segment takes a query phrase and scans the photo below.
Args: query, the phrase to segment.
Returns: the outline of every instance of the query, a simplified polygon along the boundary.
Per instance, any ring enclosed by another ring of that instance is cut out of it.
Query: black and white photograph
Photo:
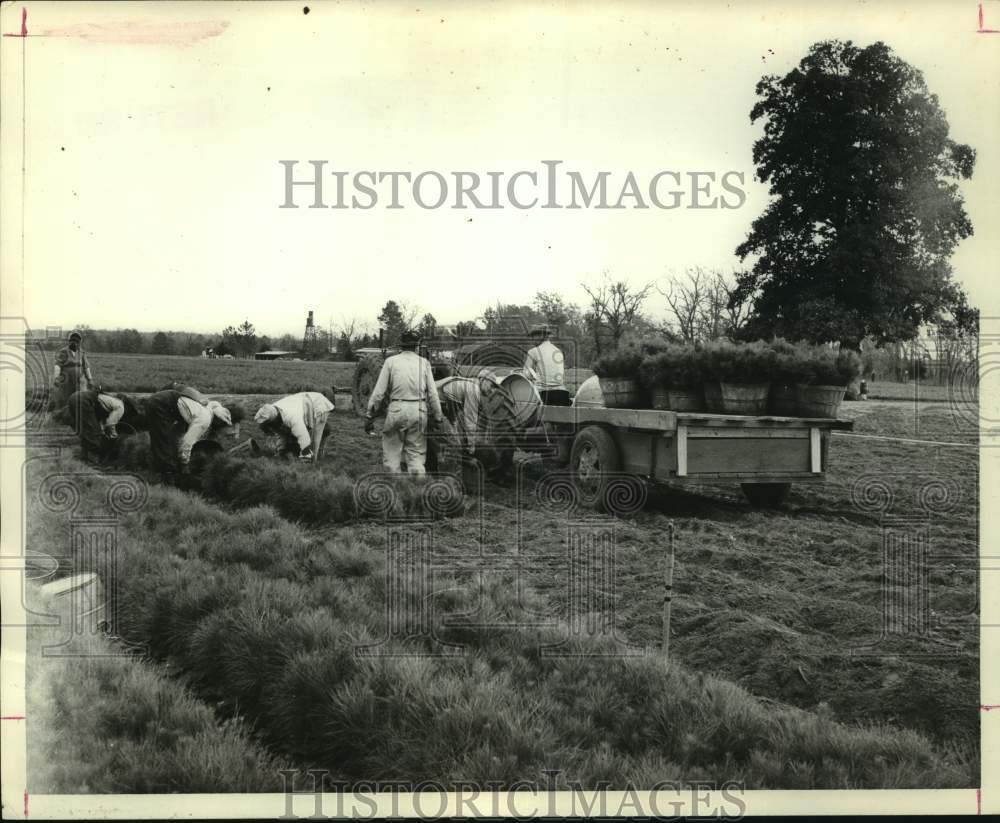
[[[0,3],[0,526],[2,809],[4,819],[602,817],[738,819],[765,814],[983,814],[1000,812],[997,543],[1000,326],[996,247],[1000,231],[1000,0],[615,2],[387,0],[39,2]]]

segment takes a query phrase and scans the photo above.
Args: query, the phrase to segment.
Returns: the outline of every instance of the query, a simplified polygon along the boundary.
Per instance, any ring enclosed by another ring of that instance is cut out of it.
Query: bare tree
[[[670,322],[685,343],[731,337],[746,322],[749,306],[746,301],[737,299],[736,276],[729,277],[719,270],[707,270],[700,267],[686,269],[683,278],[673,278],[665,288],[656,287],[665,299],[672,317]]]
[[[665,290],[657,285],[657,290],[665,299],[675,322],[677,331],[683,341],[687,343],[693,343],[702,337],[702,323],[706,301],[711,290],[710,276],[700,266],[685,271],[686,280],[672,279]]]
[[[617,346],[625,332],[640,317],[641,307],[653,287],[653,283],[648,283],[640,289],[635,289],[623,280],[613,281],[605,270],[601,284],[592,287],[581,283],[590,298],[590,309],[588,317],[594,336],[595,345],[598,355],[601,351],[602,330],[609,332],[613,345]]]

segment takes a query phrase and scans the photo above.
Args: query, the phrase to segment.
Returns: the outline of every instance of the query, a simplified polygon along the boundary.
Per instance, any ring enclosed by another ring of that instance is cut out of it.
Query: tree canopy
[[[758,84],[750,121],[764,123],[764,132],[752,150],[759,180],[770,185],[771,201],[736,251],[740,258],[755,257],[753,267],[739,276],[738,299],[752,299],[754,307],[746,332],[754,336],[777,334],[820,342],[834,340],[855,348],[866,335],[880,343],[913,338],[921,324],[932,323],[959,301],[962,293],[951,277],[950,257],[958,242],[974,233],[955,180],[972,176],[976,151],[950,139],[947,118],[919,72],[880,42],[861,49],[849,42],[827,41],[814,44],[796,68],[783,77],[765,75]]]

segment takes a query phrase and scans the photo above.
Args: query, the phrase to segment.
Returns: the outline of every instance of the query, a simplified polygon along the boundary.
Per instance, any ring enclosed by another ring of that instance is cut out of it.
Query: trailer
[[[581,501],[596,508],[607,508],[609,488],[623,477],[656,483],[739,483],[745,496],[755,506],[777,506],[785,499],[792,483],[821,482],[827,469],[831,431],[851,431],[854,422],[840,419],[734,415],[617,408],[540,406],[533,426],[525,430],[519,448],[537,451],[544,444],[561,464],[567,464]]]

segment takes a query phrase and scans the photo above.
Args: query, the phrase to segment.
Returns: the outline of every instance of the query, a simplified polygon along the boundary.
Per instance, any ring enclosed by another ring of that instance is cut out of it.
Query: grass
[[[175,380],[192,385],[207,394],[254,394],[281,395],[304,391],[324,391],[334,386],[349,390],[353,383],[355,363],[332,361],[262,361],[161,355],[103,354],[88,355],[95,381],[108,391],[148,393],[156,391]],[[47,391],[51,364],[28,375],[26,390],[29,397]],[[592,373],[586,369],[566,369],[566,386],[572,391]],[[31,383],[33,377],[39,382]]]
[[[119,541],[124,548],[119,631],[185,675],[198,696],[253,725],[270,750],[303,766],[326,768],[336,777],[363,779],[541,781],[544,769],[560,769],[560,779],[592,786],[603,780],[651,785],[658,780],[744,780],[749,788],[806,788],[972,786],[976,780],[970,759],[876,716],[863,726],[838,722],[834,710],[809,711],[760,700],[732,681],[701,673],[687,637],[694,625],[690,607],[700,588],[691,579],[697,557],[681,548],[678,664],[653,656],[628,659],[598,655],[614,650],[605,639],[585,635],[569,641],[573,657],[545,656],[540,647],[567,638],[553,586],[559,573],[533,574],[521,597],[507,575],[494,574],[481,587],[457,564],[433,582],[437,639],[466,645],[465,657],[375,657],[356,654],[357,647],[376,643],[386,632],[385,602],[389,592],[399,592],[405,569],[387,574],[383,553],[373,549],[385,538],[384,526],[364,522],[319,533],[289,522],[266,505],[231,512],[176,489],[152,486],[146,506],[120,520]],[[434,531],[435,548],[472,559],[477,550],[467,517],[442,521]],[[538,505],[523,506],[523,526],[532,537],[561,543],[564,522]],[[643,553],[623,541],[625,575],[655,574],[658,545],[652,538]],[[78,479],[83,511],[100,511],[108,482],[94,472]],[[484,549],[504,551],[512,521],[501,510],[492,515]],[[343,443],[358,452],[372,446],[354,417],[335,417]],[[29,465],[29,490],[44,470],[80,470],[71,458]],[[397,616],[413,625],[427,600],[403,596]],[[702,589],[702,596],[741,598],[743,589],[731,580]],[[419,635],[406,642],[390,640],[387,650],[430,651],[432,639]],[[55,516],[31,502],[28,523],[51,522]],[[622,530],[656,535],[642,515]],[[631,601],[655,600],[658,586],[647,582]],[[37,527],[29,526],[29,547],[43,548]],[[641,621],[632,621],[628,636],[643,642]],[[700,643],[714,645],[711,626]],[[529,538],[522,548],[529,553],[539,545]],[[551,596],[535,593],[545,579]],[[547,626],[529,628],[543,614]],[[497,628],[505,620],[523,628]],[[484,618],[470,625],[469,612]],[[307,477],[312,468],[293,466]],[[702,562],[706,574],[718,565]]]
[[[320,391],[334,386],[347,387],[351,384],[355,363],[328,361],[264,361],[160,355],[98,354],[88,355],[95,381],[108,390],[130,392],[153,392],[175,380],[189,384],[208,394],[227,393],[246,393],[285,394],[311,390]],[[51,371],[50,367],[42,377],[46,380]]]
[[[28,790],[32,793],[72,794],[77,793],[258,792],[282,790],[279,769],[287,767],[254,741],[237,717],[220,723],[213,711],[160,666],[129,657],[109,655],[121,651],[101,635],[89,634],[74,637],[70,646],[58,649],[66,657],[41,656],[42,645],[55,645],[64,639],[61,629],[33,627],[29,630],[28,680],[26,685],[28,728]],[[35,613],[59,615],[64,625],[70,620],[70,609],[42,593],[39,586],[29,586],[29,601]],[[58,531],[53,517],[33,527]]]

